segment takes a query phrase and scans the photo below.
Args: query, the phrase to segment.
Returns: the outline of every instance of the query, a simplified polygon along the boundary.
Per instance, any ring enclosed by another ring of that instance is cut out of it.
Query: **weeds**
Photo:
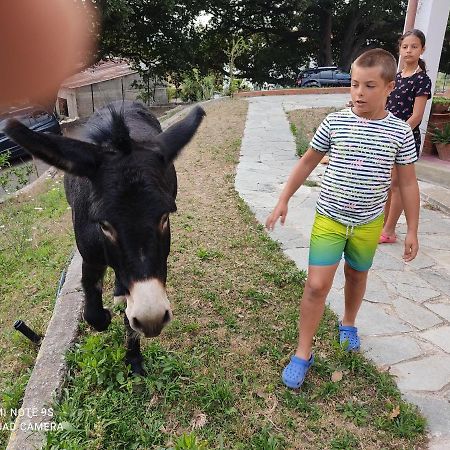
[[[0,154],[0,187],[8,194],[17,191],[29,183],[30,175],[33,174],[37,175],[37,169],[34,163],[34,160],[29,161],[20,165],[13,165],[9,162],[10,156],[10,152],[8,151]]]

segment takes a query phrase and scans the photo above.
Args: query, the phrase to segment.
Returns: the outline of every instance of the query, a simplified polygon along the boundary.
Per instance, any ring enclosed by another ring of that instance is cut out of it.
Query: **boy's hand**
[[[266,220],[266,228],[270,231],[272,231],[279,217],[282,225],[284,225],[284,224],[288,210],[288,206],[287,203],[283,202],[278,202],[272,213],[270,214]]]
[[[413,260],[416,256],[418,252],[419,245],[418,242],[417,234],[408,232],[406,235],[405,241],[404,245],[405,245],[403,258],[405,262],[408,262]]]

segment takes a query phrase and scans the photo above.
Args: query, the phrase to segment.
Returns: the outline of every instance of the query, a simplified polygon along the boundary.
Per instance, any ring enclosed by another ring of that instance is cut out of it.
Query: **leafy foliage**
[[[198,69],[194,68],[191,72],[187,73],[184,78],[181,87],[181,97],[183,101],[199,101],[206,100],[210,99],[213,95],[215,87],[215,78],[213,74],[205,75],[207,76],[202,77]]]
[[[379,46],[397,54],[397,41],[402,31],[407,1],[374,0],[285,0],[281,2],[276,0],[245,2],[241,0],[204,0],[92,0],[100,11],[102,30],[99,49],[99,57],[118,56],[129,58],[140,71],[143,65],[155,75],[162,76],[187,73],[196,68],[203,77],[211,72],[227,76],[234,66],[241,76],[258,83],[266,81],[281,84],[293,84],[299,68],[314,60],[320,65],[336,64],[348,69],[352,61],[364,49]],[[448,64],[448,47],[441,58],[441,68]]]

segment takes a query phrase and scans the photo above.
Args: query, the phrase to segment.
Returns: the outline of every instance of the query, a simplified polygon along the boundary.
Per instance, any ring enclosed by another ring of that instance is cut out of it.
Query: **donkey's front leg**
[[[106,266],[98,266],[89,264],[83,261],[82,268],[82,284],[85,295],[84,320],[96,330],[99,331],[103,331],[107,329],[111,321],[112,317],[111,313],[108,309],[104,309],[102,301],[103,279],[104,273],[105,275]]]
[[[126,305],[126,296],[128,292],[128,291],[121,282],[116,273],[115,275],[115,279],[114,298],[114,306]]]
[[[131,370],[134,375],[138,375],[145,376],[146,373],[143,367],[143,357],[140,350],[140,337],[138,333],[134,330],[130,326],[128,318],[124,312],[124,322],[126,333],[126,340],[125,344],[126,348],[126,355],[125,360],[126,364],[131,366]]]

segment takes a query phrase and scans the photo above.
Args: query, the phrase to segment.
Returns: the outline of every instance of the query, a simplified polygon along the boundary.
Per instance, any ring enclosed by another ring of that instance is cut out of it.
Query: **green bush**
[[[449,144],[450,142],[450,123],[446,123],[441,130],[439,127],[434,126],[432,131],[431,134],[432,142],[435,143]]]
[[[441,96],[434,96],[432,100],[432,105],[437,104],[450,106],[450,98]]]
[[[202,77],[198,69],[193,69],[191,73],[186,74],[183,80],[181,88],[181,97],[183,101],[198,101],[209,100],[213,95],[215,88],[215,78],[213,74]]]
[[[174,86],[168,86],[167,88],[167,92],[168,100],[169,102],[179,97],[179,93],[177,88]]]

